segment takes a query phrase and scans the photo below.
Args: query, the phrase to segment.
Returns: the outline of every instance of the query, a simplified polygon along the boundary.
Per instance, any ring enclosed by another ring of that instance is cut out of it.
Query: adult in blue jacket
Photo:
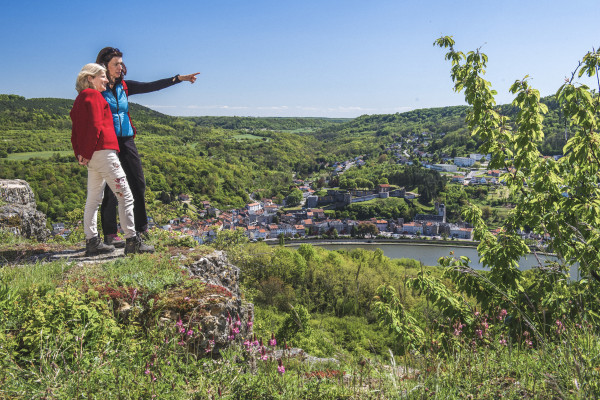
[[[183,81],[195,83],[197,73],[176,76],[151,82],[141,82],[130,80],[123,80],[128,71],[122,59],[123,54],[119,49],[111,47],[105,47],[98,54],[95,62],[106,67],[109,84],[102,94],[110,106],[120,150],[119,157],[134,197],[134,212],[135,228],[138,234],[144,234],[148,229],[148,220],[145,202],[145,179],[140,158],[134,139],[136,132],[129,115],[128,96],[156,91],[172,86]],[[101,208],[102,224],[105,243],[117,246],[123,246],[117,235],[116,211],[117,199],[108,187],[105,191]]]

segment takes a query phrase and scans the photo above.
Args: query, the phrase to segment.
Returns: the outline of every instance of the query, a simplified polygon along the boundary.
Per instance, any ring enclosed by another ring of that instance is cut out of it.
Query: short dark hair
[[[112,58],[117,57],[123,57],[123,53],[117,48],[111,47],[106,47],[99,51],[96,59],[96,63],[102,65],[108,69],[108,64]],[[127,69],[125,65],[126,64],[122,64],[122,68],[121,79],[127,74]]]

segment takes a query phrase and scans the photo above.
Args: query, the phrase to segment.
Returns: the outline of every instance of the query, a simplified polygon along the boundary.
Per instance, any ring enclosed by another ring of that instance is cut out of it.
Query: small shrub
[[[66,360],[70,360],[74,357],[77,350],[99,351],[118,336],[120,330],[111,315],[105,302],[98,300],[88,301],[82,293],[75,289],[67,287],[42,296],[33,293],[23,318],[24,322],[17,336],[22,352],[33,358],[38,358],[40,354],[51,342],[55,342]]]

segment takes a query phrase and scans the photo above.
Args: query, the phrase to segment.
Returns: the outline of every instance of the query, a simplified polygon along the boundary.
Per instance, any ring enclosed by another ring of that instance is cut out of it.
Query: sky
[[[182,74],[201,72],[193,86],[186,82],[157,92],[133,96],[129,100],[166,114],[181,116],[244,116],[353,118],[364,114],[388,114],[423,108],[465,105],[464,95],[453,91],[449,62],[444,60],[445,50],[433,46],[434,40],[445,35],[453,36],[457,50],[466,52],[478,49],[489,56],[486,78],[498,93],[496,100],[500,104],[510,103],[514,97],[507,91],[514,81],[529,76],[530,84],[545,96],[553,94],[576,67],[583,56],[600,45],[600,0],[503,0],[499,1],[399,0],[182,0],[174,3],[158,0],[103,2],[30,0],[5,2],[0,13],[0,38],[4,53],[0,65],[0,93],[21,95],[27,98],[49,97],[75,99],[75,77],[84,64],[94,61],[99,50],[106,46],[118,47],[123,53],[128,70],[127,80],[150,81]],[[598,86],[594,81],[581,79],[582,83]]]

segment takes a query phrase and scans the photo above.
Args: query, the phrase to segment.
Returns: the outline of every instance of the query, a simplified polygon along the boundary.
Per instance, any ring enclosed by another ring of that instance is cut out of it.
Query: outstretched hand
[[[185,75],[179,75],[179,80],[182,81],[188,81],[193,84],[196,80],[196,75],[200,74],[200,72],[196,72],[198,73],[194,73]]]

